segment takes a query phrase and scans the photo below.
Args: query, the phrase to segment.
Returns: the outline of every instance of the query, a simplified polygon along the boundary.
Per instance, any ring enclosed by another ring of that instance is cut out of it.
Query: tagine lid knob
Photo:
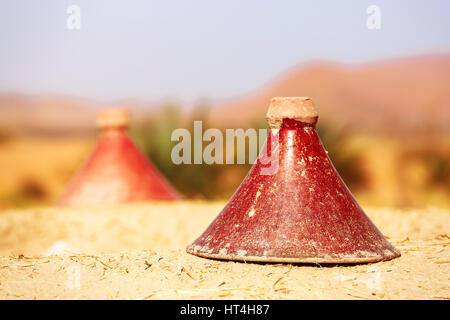
[[[101,129],[128,128],[130,124],[130,115],[128,110],[124,108],[110,108],[101,110],[98,114],[97,119],[97,126]]]
[[[282,125],[283,119],[290,119],[302,122],[307,124],[314,125],[317,123],[318,118],[318,114],[315,108],[313,101],[310,97],[273,97],[271,101],[266,117],[267,120],[271,128],[278,128]]]

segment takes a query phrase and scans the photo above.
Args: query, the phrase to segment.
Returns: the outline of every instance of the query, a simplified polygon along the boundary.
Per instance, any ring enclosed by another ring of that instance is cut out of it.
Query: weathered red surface
[[[63,195],[58,203],[59,206],[85,206],[156,200],[176,200],[182,198],[177,192],[137,148],[122,128],[109,128],[102,132],[97,145],[93,153],[78,175],[77,175]]]
[[[314,263],[346,263],[373,262],[392,259],[399,256],[400,252],[391,245],[366,215],[342,180],[332,164],[314,128],[315,123],[306,123],[290,119],[283,119],[279,131],[273,129],[257,161],[223,210],[200,237],[187,247],[187,252],[198,256],[222,259],[252,261]],[[278,170],[273,174],[261,174],[261,170],[268,167],[268,155],[272,154],[272,139],[278,139],[278,146],[274,145],[274,152],[278,151],[279,161]]]

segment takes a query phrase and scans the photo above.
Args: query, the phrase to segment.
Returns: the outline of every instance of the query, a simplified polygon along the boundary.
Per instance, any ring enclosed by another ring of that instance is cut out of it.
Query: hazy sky
[[[450,52],[450,1],[378,0],[283,1],[245,0],[177,0],[143,1],[121,0],[0,0],[0,92],[16,92],[36,94],[58,93],[104,101],[119,99],[157,100],[171,97],[190,102],[205,96],[214,99],[230,98],[254,90],[293,66],[313,60],[323,59],[349,63],[355,63],[420,54]],[[377,4],[381,10],[381,30],[369,30],[366,25],[368,5]],[[81,8],[81,30],[69,30],[66,25],[69,14],[65,11],[73,3]]]

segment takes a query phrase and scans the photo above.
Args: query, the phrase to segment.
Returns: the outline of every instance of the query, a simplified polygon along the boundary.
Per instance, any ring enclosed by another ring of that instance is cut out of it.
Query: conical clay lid
[[[67,207],[76,206],[92,206],[131,202],[137,202],[155,200],[168,201],[182,198],[178,193],[166,180],[151,163],[136,147],[126,132],[129,122],[129,116],[127,111],[122,109],[109,109],[101,112],[97,121],[102,133],[94,150],[90,157],[59,200],[58,205]]]
[[[222,211],[199,238],[187,247],[187,252],[202,257],[246,261],[301,263],[353,263],[374,262],[391,259],[400,256],[400,252],[391,245],[366,215],[342,180],[332,164],[314,128],[318,117],[311,98],[273,98],[267,116],[271,131],[267,141],[257,160],[240,186]]]

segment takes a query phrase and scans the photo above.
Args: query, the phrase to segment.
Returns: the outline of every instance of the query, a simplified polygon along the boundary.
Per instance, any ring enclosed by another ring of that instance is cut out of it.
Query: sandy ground
[[[174,204],[161,203],[121,206],[99,209],[40,209],[0,212],[0,299],[7,299],[236,299],[450,299],[450,211],[438,209],[401,211],[397,210],[367,208],[366,212],[377,226],[402,253],[400,258],[382,263],[344,266],[240,263],[204,259],[186,254],[184,248],[202,232],[223,207],[224,203],[182,202]]]

